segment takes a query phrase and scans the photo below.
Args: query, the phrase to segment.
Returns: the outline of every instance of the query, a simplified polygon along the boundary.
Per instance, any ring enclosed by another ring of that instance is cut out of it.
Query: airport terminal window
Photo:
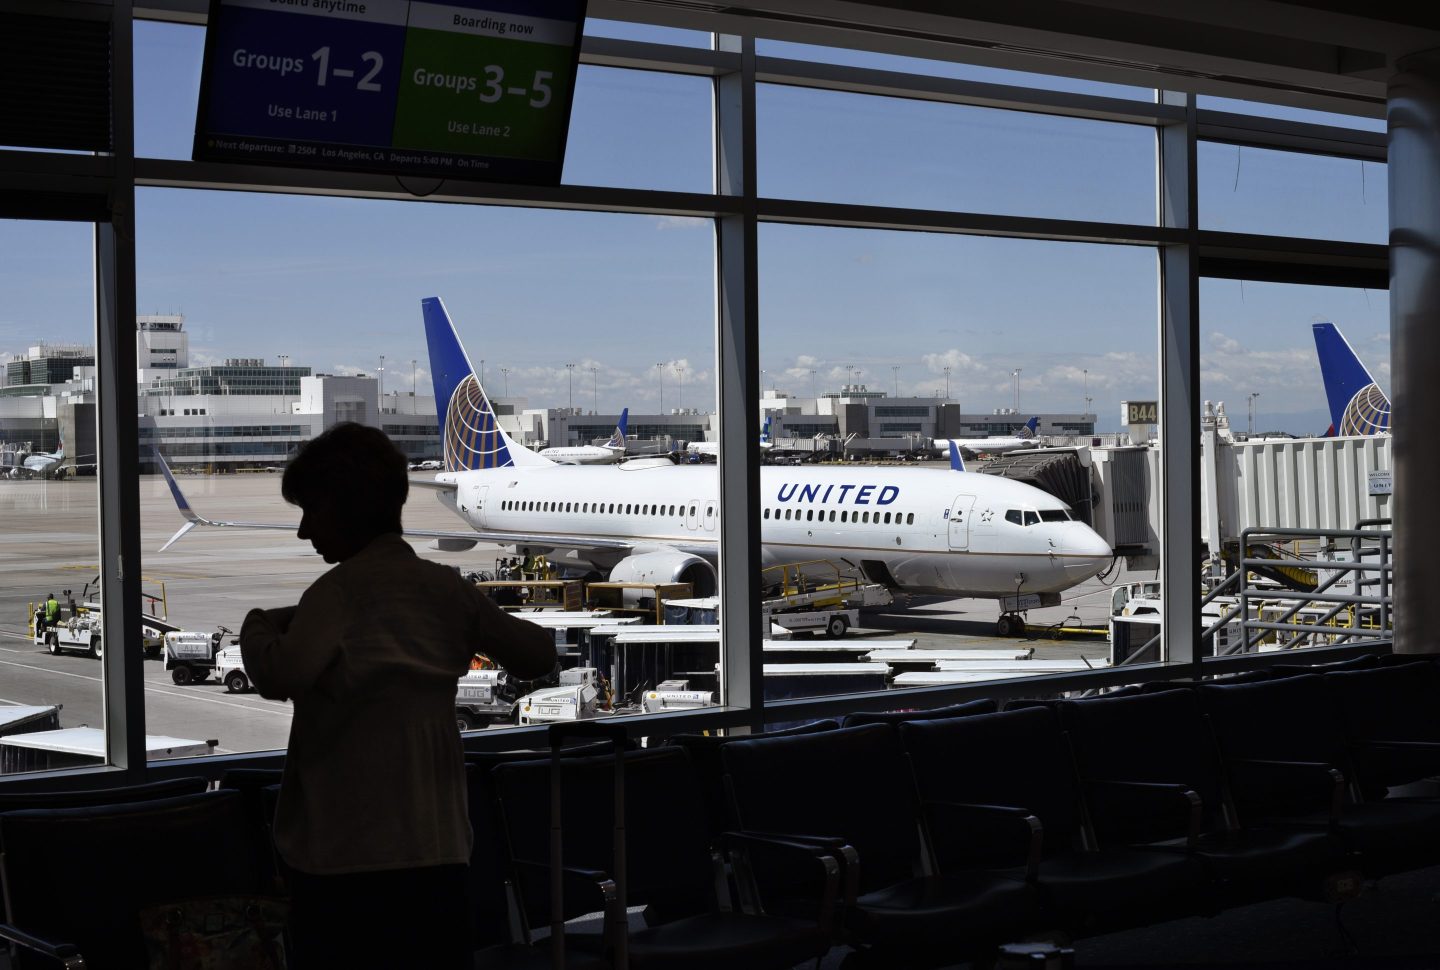
[[[1385,244],[1388,237],[1388,195],[1387,166],[1382,162],[1238,146],[1201,141],[1198,146],[1198,186],[1202,229]]]
[[[315,374],[297,394],[215,396],[210,410],[220,428],[261,427],[280,432],[266,436],[167,437],[166,418],[155,418],[168,457],[200,474],[181,475],[181,488],[202,515],[243,508],[245,520],[295,524],[300,515],[279,496],[279,475],[230,475],[227,460],[253,457],[278,468],[295,442],[332,420],[333,396],[310,388],[336,386],[369,414],[387,390],[413,391],[422,414],[435,410],[420,299],[442,296],[483,387],[529,407],[656,413],[662,393],[653,359],[639,362],[615,349],[638,341],[684,369],[685,395],[713,399],[713,230],[672,225],[655,217],[532,209],[445,206],[150,188],[137,193],[141,305],[185,305],[192,365],[198,358],[265,357],[262,374],[280,354]],[[182,523],[162,479],[148,473],[141,482],[144,571],[166,581],[171,619],[187,631],[236,630],[250,606],[291,604],[326,566],[291,530],[195,530],[163,552],[157,551]],[[148,729],[181,738],[218,738],[222,752],[283,749],[289,730],[289,705],[246,692],[228,696],[222,670],[173,684],[177,667],[159,659],[145,663]],[[457,552],[429,548],[430,539],[415,540],[421,556],[498,579],[511,549],[483,545]],[[473,528],[423,488],[413,488],[404,514],[407,527],[463,534]],[[576,528],[589,502],[537,497],[524,499],[549,514],[549,523],[530,526],[541,532]],[[660,505],[637,496],[621,507],[635,528],[648,531]],[[516,527],[518,494],[493,494],[493,507]],[[610,678],[621,647],[605,646],[589,658]],[[699,544],[715,533],[713,504],[695,536],[681,523],[679,534]],[[497,710],[461,712],[475,728],[511,718]],[[591,567],[556,554],[555,565],[608,578],[609,566]],[[307,416],[292,427],[274,419],[281,407]],[[666,371],[664,396],[670,404],[677,375]],[[626,682],[616,692],[632,696],[638,684]],[[206,435],[221,428],[184,429]]]
[[[791,200],[787,225],[760,223],[757,279],[763,385],[793,399],[786,412],[821,411],[804,424],[777,423],[775,439],[795,437],[766,461],[837,464],[826,473],[871,475],[905,467],[862,452],[902,444],[855,423],[883,416],[864,409],[889,394],[950,401],[948,434],[964,438],[1022,426],[1025,411],[1095,415],[1094,422],[1046,423],[1057,435],[1093,434],[1111,443],[1134,431],[1115,422],[1118,401],[1157,399],[1155,253],[1152,248],[826,227],[846,220],[831,202],[958,213],[1017,216],[1154,226],[1155,134],[1148,126],[767,84],[757,88],[757,178],[761,199]],[[490,393],[504,371],[507,421],[537,407],[660,412],[715,400],[716,231],[709,217],[604,213],[634,201],[603,186],[709,193],[715,166],[712,80],[636,69],[583,65],[565,177],[576,211],[293,197],[256,192],[137,188],[137,299],[142,308],[186,307],[193,364],[235,356],[306,359],[316,374],[366,383],[355,399],[302,401],[298,390],[263,413],[377,416],[426,402],[425,342],[409,327],[419,296],[444,295]],[[1384,241],[1384,165],[1242,149],[1221,145],[1201,144],[1201,227],[1309,238]],[[155,552],[179,524],[162,483],[147,474],[141,482],[143,569],[166,580],[168,608],[187,628],[214,629],[255,601],[290,601],[320,565],[284,531],[229,545],[191,535],[163,554]],[[274,498],[275,475],[228,475],[229,470],[277,468],[296,439],[280,421],[236,418],[268,377],[246,372],[211,404],[165,402],[154,413],[190,499],[204,511],[242,503],[247,519],[296,514]],[[1202,281],[1205,398],[1228,397],[1232,429],[1242,401],[1263,410],[1305,366],[1245,327],[1273,302],[1259,282]],[[188,159],[203,31],[191,25],[136,23],[136,154],[159,159]],[[837,523],[821,532],[856,535],[873,570],[879,550],[984,540],[1006,511],[905,498],[915,512],[826,502],[784,506],[786,522]],[[148,732],[221,739],[222,750],[244,751],[283,745],[287,712],[250,696],[223,699],[248,709],[235,725],[155,662],[145,663]],[[861,68],[914,73],[1150,102],[1152,90],[762,39],[758,54]],[[1144,515],[1090,507],[1074,496],[1075,518],[1090,521],[1128,565],[1112,582],[1154,583],[1161,566],[1154,522]],[[1386,312],[1384,293],[1331,289],[1322,300],[1292,300],[1268,321],[1364,320]],[[710,35],[643,24],[591,21],[592,35],[707,48]],[[998,603],[928,595],[928,607],[957,618],[955,632],[993,629]],[[1108,613],[1107,591],[1076,587],[1026,620]],[[90,290],[88,238],[76,285],[56,285],[31,266],[22,278],[70,301]],[[716,441],[713,426],[672,424],[670,413],[641,436]],[[716,506],[686,500],[674,528],[714,533]],[[261,434],[220,434],[216,428],[166,428],[187,407],[228,428],[269,427]],[[902,636],[912,627],[899,605],[863,615],[880,632]],[[1101,473],[1155,479],[1160,465],[1153,450]],[[500,553],[424,552],[458,566],[500,566]],[[492,508],[554,513],[562,502],[491,498]],[[614,346],[651,347],[668,362],[616,360]],[[186,165],[174,184],[211,184],[215,169]],[[1040,514],[1026,533],[1073,524],[1038,502]],[[782,517],[762,471],[762,520]],[[413,523],[455,527],[436,502]],[[405,448],[436,454],[419,426]],[[1305,118],[1377,131],[1374,120]],[[34,237],[13,250],[27,258],[48,252]],[[327,321],[349,322],[345,340],[329,338]],[[1205,98],[1202,109],[1247,110]],[[1288,110],[1259,105],[1254,113],[1289,117]],[[925,472],[952,483],[943,461]],[[28,396],[11,381],[0,400]],[[411,391],[411,406],[396,409],[397,392]],[[94,319],[89,297],[75,320]],[[1244,370],[1233,345],[1252,350]],[[1015,421],[976,420],[1002,410]]]
[[[1390,300],[1386,290],[1202,278],[1200,288],[1202,323],[1201,368],[1206,427],[1214,426],[1216,454],[1204,460],[1207,488],[1212,466],[1229,486],[1220,490],[1215,503],[1201,503],[1202,533],[1210,535],[1212,507],[1219,514],[1221,535],[1238,536],[1248,529],[1298,530],[1293,534],[1254,537],[1254,554],[1329,560],[1329,549],[1340,549],[1344,559],[1352,558],[1351,537],[1329,534],[1391,517],[1391,495],[1371,487],[1371,474],[1392,468],[1393,444],[1389,435],[1355,435],[1346,419],[1387,410],[1391,395]],[[1356,637],[1384,636],[1377,602],[1339,603],[1306,597],[1307,589],[1326,595],[1373,597],[1381,586],[1373,569],[1350,575],[1304,565],[1300,569],[1258,569],[1249,575],[1258,619],[1300,628],[1249,632],[1253,649],[1324,647]],[[1327,386],[1320,364],[1322,354],[1335,365],[1347,358],[1368,372],[1374,388]],[[1239,571],[1234,544],[1208,563],[1214,583]],[[1230,623],[1217,634],[1217,653],[1242,651],[1238,625]],[[1238,590],[1226,588],[1211,607],[1236,608]],[[1224,614],[1206,613],[1207,626],[1219,624]],[[1338,412],[1344,435],[1330,436]],[[1282,615],[1299,606],[1293,618]]]
[[[96,401],[93,381],[54,385],[51,419],[40,405],[49,385],[36,386],[23,395],[0,397],[0,513],[13,557],[0,588],[0,628],[5,634],[5,648],[0,657],[0,677],[5,685],[0,705],[0,775],[103,764],[106,729],[102,663],[95,657],[109,644],[99,608],[99,524]],[[90,224],[0,221],[0,314],[9,343],[1,348],[11,362],[30,358],[29,348],[41,344],[95,347],[93,228]],[[52,592],[55,605],[45,620]],[[151,581],[145,592],[159,592]],[[78,747],[86,754],[66,753]]]
[[[768,197],[1154,225],[1155,219],[1154,131],[1148,127],[987,108],[766,84],[757,89],[757,138],[760,195]]]

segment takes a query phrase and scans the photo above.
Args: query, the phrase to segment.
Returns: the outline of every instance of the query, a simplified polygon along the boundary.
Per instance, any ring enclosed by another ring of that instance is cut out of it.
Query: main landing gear
[[[1001,637],[1024,637],[1027,631],[1026,623],[1022,617],[1013,613],[1002,613],[997,622],[997,635]]]

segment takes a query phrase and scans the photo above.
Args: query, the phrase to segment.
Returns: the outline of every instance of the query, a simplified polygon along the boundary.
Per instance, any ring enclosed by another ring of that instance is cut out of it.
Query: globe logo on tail
[[[1371,383],[1356,393],[1345,407],[1337,434],[1344,436],[1366,436],[1388,431],[1390,419],[1390,402],[1376,384]]]
[[[469,470],[504,467],[513,464],[493,412],[474,373],[466,376],[455,388],[446,410],[444,450],[446,468],[450,470]]]

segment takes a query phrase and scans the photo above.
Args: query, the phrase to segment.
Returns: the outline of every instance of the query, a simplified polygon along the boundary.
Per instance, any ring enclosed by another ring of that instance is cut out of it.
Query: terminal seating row
[[[592,912],[603,918],[565,925],[560,939],[570,967],[792,967],[844,943],[857,964],[923,966],[983,955],[997,944],[1055,934],[1076,937],[1283,896],[1342,898],[1364,879],[1440,863],[1440,792],[1423,784],[1440,774],[1440,669],[1429,662],[1127,692],[1087,699],[1013,704],[1001,713],[990,700],[926,711],[863,714],[767,735],[674,738],[669,746],[615,751],[606,742],[565,749],[560,777],[563,913],[550,912],[549,868],[552,762],[537,752],[466,756],[475,847],[470,876],[478,968],[550,966],[541,927]],[[136,911],[154,902],[209,895],[277,894],[282,874],[268,845],[277,774],[236,771],[211,793],[200,778],[88,793],[0,796],[0,848],[9,891],[3,936],[51,967],[82,953],[89,968],[146,965]],[[620,771],[625,866],[616,867],[616,771]],[[626,917],[625,903],[644,908],[643,926]]]

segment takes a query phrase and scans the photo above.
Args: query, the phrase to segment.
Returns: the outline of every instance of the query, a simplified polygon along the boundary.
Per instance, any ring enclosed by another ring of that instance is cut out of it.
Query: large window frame
[[[698,76],[713,80],[714,191],[710,194],[565,185],[554,188],[445,182],[424,199],[458,205],[521,206],[707,219],[715,224],[716,356],[720,427],[722,660],[728,698],[724,708],[627,718],[624,723],[635,735],[657,735],[827,716],[862,708],[938,705],[978,696],[1006,697],[1247,669],[1268,662],[1257,656],[1200,658],[1200,520],[1199,279],[1208,276],[1388,287],[1388,252],[1384,245],[1207,231],[1198,228],[1196,145],[1210,141],[1384,162],[1385,134],[1196,108],[1196,95],[1159,90],[1153,103],[756,55],[756,37],[716,34],[713,50],[591,36],[584,38],[581,63]],[[1162,578],[1169,663],[1011,681],[765,703],[761,684],[763,635],[753,579],[760,559],[759,456],[750,430],[759,426],[760,379],[756,241],[759,224],[768,222],[1132,245],[1155,251],[1159,298],[1156,319],[1162,423]],[[756,92],[758,84],[779,84],[1121,122],[1155,129],[1157,201],[1154,225],[1138,225],[758,197],[756,186]],[[96,785],[95,773],[114,775],[113,783],[274,761],[283,751],[145,764],[145,726],[139,624],[140,552],[135,386],[135,188],[154,186],[404,200],[411,197],[389,177],[134,157],[133,3],[118,0],[106,9],[112,26],[114,154],[103,156],[0,150],[0,215],[90,221],[96,225],[101,555],[105,614],[127,640],[104,655],[108,766],[39,775],[44,785]],[[471,750],[538,746],[543,727],[467,735]],[[191,24],[205,22],[205,0],[173,0],[143,15]],[[44,6],[50,15],[96,18],[95,4],[62,0]],[[630,12],[638,21],[656,9],[638,5]],[[1317,660],[1343,650],[1306,651]],[[0,784],[34,784],[37,775]]]

